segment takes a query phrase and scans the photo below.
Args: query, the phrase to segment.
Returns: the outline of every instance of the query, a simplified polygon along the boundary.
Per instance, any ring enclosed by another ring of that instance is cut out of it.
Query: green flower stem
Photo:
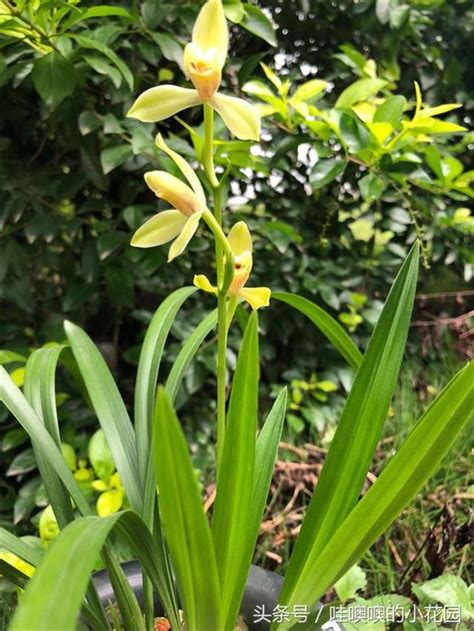
[[[216,189],[220,186],[215,173],[213,155],[213,108],[207,103],[203,103],[204,113],[204,127],[205,135],[203,153],[203,163],[206,174],[213,188]]]
[[[219,241],[216,240],[216,268],[218,283],[219,286],[222,286],[223,282],[224,272],[224,258],[223,249]],[[222,190],[220,184],[218,187],[213,189],[214,199],[214,207],[213,205],[214,216],[218,224],[222,227]]]
[[[225,295],[218,293],[218,338],[217,361],[217,445],[216,454],[217,476],[220,470],[225,436],[226,412],[226,400],[227,368],[226,355],[228,334],[227,311],[227,301]]]
[[[233,278],[234,270],[234,257],[227,239],[220,224],[218,222],[214,215],[206,208],[202,216],[204,220],[213,233],[217,243],[221,251],[222,255],[220,259],[220,264],[224,271],[219,283],[219,293],[226,296],[228,290]]]
[[[203,214],[203,219],[214,234],[216,246],[216,265],[218,292],[218,334],[217,367],[217,470],[218,473],[223,450],[225,434],[226,400],[227,370],[226,357],[228,331],[235,309],[235,299],[231,298],[229,302],[229,314],[227,310],[227,292],[232,282],[234,271],[234,257],[222,228],[222,187],[216,176],[214,165],[213,150],[213,110],[209,104],[204,103],[204,129],[205,133],[202,160],[205,172],[213,189],[214,215],[207,209]]]

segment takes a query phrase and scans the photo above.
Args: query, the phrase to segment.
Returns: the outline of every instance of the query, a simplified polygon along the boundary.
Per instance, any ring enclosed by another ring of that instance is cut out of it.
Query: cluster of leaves
[[[248,178],[241,186],[233,184],[228,196],[236,218],[244,218],[257,236],[254,276],[274,288],[308,294],[339,313],[340,321],[364,341],[381,311],[382,297],[415,235],[421,233],[436,290],[459,288],[461,274],[468,282],[473,258],[467,242],[473,224],[467,206],[470,176],[466,151],[472,136],[441,136],[469,123],[472,94],[465,52],[470,37],[469,4],[434,0],[404,4],[400,2],[268,2],[257,5],[233,0],[225,4],[227,17],[253,34],[250,38],[239,28],[231,42],[237,58],[226,70],[227,90],[238,92],[239,86],[264,104],[265,122],[262,150],[250,152],[248,142],[222,141],[217,144],[216,164]],[[191,281],[190,260],[179,260],[170,268],[161,249],[140,252],[127,246],[131,234],[157,206],[141,179],[143,169],[170,165],[156,153],[151,127],[125,118],[135,92],[173,79],[198,8],[195,3],[130,2],[127,8],[92,1],[0,2],[0,97],[3,105],[0,126],[0,233],[0,338],[3,346],[25,352],[51,339],[62,341],[61,321],[67,315],[87,326],[126,385],[138,356],[139,332],[170,288]],[[345,387],[343,368],[317,331],[301,336],[301,320],[283,317],[286,307],[274,306],[276,317],[262,317],[264,384],[279,383],[289,362],[294,368],[293,379],[306,381],[313,370],[335,369],[333,379]],[[214,352],[208,346],[191,366],[177,403],[186,404],[214,372]],[[192,305],[172,330],[177,341],[166,359],[170,361],[203,314]],[[202,130],[193,128],[191,148],[183,139],[183,126],[170,122],[171,145],[186,157],[202,148]],[[413,80],[420,82],[424,100],[431,103],[464,102],[464,110],[445,111],[417,108]],[[205,243],[196,238],[190,248],[197,267],[205,271],[210,254]],[[210,427],[205,422],[194,435],[196,449],[206,459]],[[95,422],[90,414],[84,420],[74,402],[66,401],[63,421]],[[185,407],[185,417],[204,418],[210,407],[203,397],[197,405]],[[324,365],[307,365],[308,350],[325,347]],[[181,122],[190,132],[194,114],[189,111]],[[425,141],[436,132],[436,143]]]
[[[55,397],[56,405],[61,415],[62,453],[73,475],[83,492],[96,507],[97,514],[103,516],[110,515],[126,505],[126,500],[121,482],[116,470],[113,458],[102,430],[98,430],[90,437],[81,428],[89,426],[93,420],[89,411],[77,409],[77,402],[64,392],[58,392]],[[0,411],[3,430],[0,451],[7,465],[3,487],[2,517],[7,524],[12,510],[13,524],[20,530],[30,531],[27,521],[36,510],[41,509],[32,516],[31,523],[39,528],[41,540],[48,541],[60,532],[48,502],[48,497],[38,469],[38,464],[33,448],[24,445],[29,442],[28,433],[22,428],[17,426],[6,413],[6,409],[2,406]],[[13,366],[11,374],[17,386],[24,387],[26,357],[7,351],[0,351],[0,364]],[[42,348],[61,350],[58,345],[49,344]],[[70,361],[66,356],[65,363],[71,365]]]
[[[349,607],[357,608],[359,606],[375,612],[377,607],[386,612],[389,607],[394,611],[398,611],[396,618],[401,620],[401,628],[406,631],[417,629],[424,631],[439,628],[444,619],[444,612],[451,608],[453,622],[458,614],[463,623],[457,625],[460,630],[467,629],[469,622],[474,618],[473,595],[474,585],[469,586],[458,576],[450,574],[445,574],[434,579],[417,584],[412,584],[411,589],[413,595],[417,600],[416,605],[410,597],[394,593],[377,596],[368,599],[361,597],[360,592],[366,588],[367,582],[366,574],[360,566],[355,565],[336,583],[335,588],[339,601]],[[365,622],[350,622],[344,626],[351,631],[364,628]],[[375,631],[386,629],[386,623],[381,620],[370,623],[371,628]],[[446,626],[441,625],[441,628],[450,628],[448,620]]]

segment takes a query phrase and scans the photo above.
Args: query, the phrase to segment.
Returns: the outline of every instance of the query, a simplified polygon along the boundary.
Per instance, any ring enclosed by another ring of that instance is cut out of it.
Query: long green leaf
[[[103,429],[115,462],[116,467],[132,507],[140,513],[143,509],[142,487],[140,481],[138,466],[138,458],[133,427],[116,384],[100,352],[86,333],[79,327],[70,322],[65,322],[65,331],[100,424]]]
[[[102,551],[102,557],[106,565],[110,580],[120,613],[121,620],[126,631],[145,631],[143,615],[135,593],[129,583],[120,565],[116,555],[111,548],[104,544]]]
[[[132,511],[125,511],[106,518],[93,516],[77,519],[65,528],[49,549],[43,561],[29,583],[10,626],[10,631],[23,631],[28,628],[37,631],[49,631],[54,628],[63,631],[75,631],[78,616],[94,566],[110,532],[117,526],[117,531],[125,535],[135,554],[155,586],[160,596],[161,577],[156,562],[154,541],[140,517]],[[172,612],[166,611],[174,628],[179,628],[179,623]]]
[[[183,346],[174,363],[166,382],[165,387],[171,401],[174,401],[185,373],[198,349],[206,337],[215,327],[217,323],[217,309],[205,317],[188,339]]]
[[[30,545],[25,541],[3,528],[0,526],[0,537],[1,549],[5,549],[19,557],[36,568],[41,562],[44,556],[43,552]]]
[[[313,323],[331,343],[334,347],[351,366],[355,368],[359,367],[363,356],[351,338],[338,322],[324,310],[320,307],[307,299],[298,295],[286,292],[272,292],[272,298],[288,304],[299,311],[312,321]]]
[[[165,343],[176,316],[183,303],[198,289],[194,287],[184,287],[174,292],[164,300],[154,315],[147,330],[142,347],[138,365],[135,392],[134,417],[138,454],[140,454],[140,471],[144,482],[146,478],[148,455],[151,451],[150,444],[150,430],[152,422],[158,376]]]
[[[416,495],[444,458],[463,428],[474,417],[474,363],[472,361],[457,373],[432,403],[370,489],[337,529],[319,556],[318,563],[311,568],[292,596],[290,603],[313,605],[352,565],[356,563],[373,543],[390,525]],[[290,625],[283,625],[279,629],[286,629]]]
[[[272,478],[287,407],[287,389],[283,388],[277,398],[271,410],[257,439],[255,457],[255,467],[251,508],[246,527],[247,537],[241,548],[240,561],[240,581],[236,586],[230,608],[230,614],[226,617],[229,621],[237,616],[242,600],[249,568],[254,554],[256,544]]]
[[[224,628],[234,628],[249,567],[248,556],[249,525],[253,511],[253,494],[258,406],[259,361],[257,312],[253,312],[248,322],[239,354],[232,388],[227,418],[225,438],[221,463],[218,474],[216,499],[212,522],[212,531],[222,591],[222,603],[225,623]]]
[[[62,351],[65,347],[63,345],[50,348],[42,348],[33,352],[28,359],[26,366],[24,388],[24,393],[58,447],[61,448],[61,444],[56,405],[55,373],[58,360]],[[41,448],[33,442],[33,446],[41,477],[57,520],[62,529],[73,519],[73,511],[69,495],[48,460],[43,457]]]
[[[19,588],[23,589],[28,581],[28,576],[24,574],[19,570],[5,561],[0,558],[0,576],[6,579]]]
[[[249,521],[254,523],[248,527],[251,538],[251,548],[253,552],[265,508],[277,456],[287,408],[287,389],[283,388],[279,394],[269,414],[257,439],[256,450],[254,484],[252,504],[253,510]]]
[[[372,336],[345,406],[314,494],[307,511],[289,566],[282,591],[281,602],[285,604],[293,599],[293,595],[298,592],[307,572],[316,565],[320,553],[337,526],[347,515],[356,503],[365,478],[390,405],[403,356],[414,299],[418,269],[419,245],[415,244],[398,274]]]
[[[166,391],[160,387],[157,398],[153,436],[153,451],[160,498],[160,512],[175,574],[178,590],[186,621],[186,628],[190,631],[201,631],[221,628],[220,594],[216,561],[210,528],[204,511],[201,497],[186,440]]]
[[[48,460],[67,489],[80,512],[84,515],[91,515],[91,510],[86,500],[66,463],[60,450],[21,391],[14,383],[4,368],[0,365],[0,398],[29,435],[33,443],[39,447],[44,458]]]

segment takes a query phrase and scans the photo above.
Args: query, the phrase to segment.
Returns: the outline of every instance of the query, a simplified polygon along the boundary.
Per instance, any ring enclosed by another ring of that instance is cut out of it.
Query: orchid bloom
[[[169,251],[168,262],[180,255],[184,250],[196,231],[203,213],[206,209],[206,201],[203,188],[195,172],[183,157],[168,147],[160,134],[156,138],[156,145],[170,156],[182,173],[188,182],[189,186],[176,177],[164,171],[153,171],[145,173],[145,180],[150,189],[159,197],[171,204],[174,208],[160,212],[144,223],[134,234],[131,241],[131,245],[136,247],[147,248],[165,244],[174,239]]]
[[[250,274],[253,262],[252,255],[252,239],[248,228],[245,222],[241,221],[233,226],[228,236],[228,241],[232,252],[234,256],[234,274],[232,282],[227,293],[228,296],[235,296],[248,302],[254,310],[268,306],[271,293],[270,289],[265,287],[247,288],[245,286]],[[200,289],[209,293],[217,294],[217,288],[213,286],[205,275],[195,275],[193,283]]]
[[[200,11],[192,31],[192,40],[186,47],[184,53],[184,67],[186,75],[194,83],[195,89],[189,89],[167,84],[151,88],[142,93],[132,106],[127,115],[143,122],[159,122],[183,110],[206,102],[218,112],[231,132],[240,140],[258,140],[260,135],[260,117],[256,108],[242,99],[221,94],[217,92],[221,82],[222,70],[227,56],[228,46],[228,28],[221,0],[208,0]]]

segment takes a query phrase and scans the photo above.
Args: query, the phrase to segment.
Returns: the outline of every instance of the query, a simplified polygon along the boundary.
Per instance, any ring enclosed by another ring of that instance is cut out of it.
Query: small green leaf
[[[386,187],[385,180],[382,178],[372,173],[368,173],[368,174],[361,178],[358,183],[359,189],[364,200],[370,203],[380,198],[384,191]]]
[[[299,86],[291,98],[302,101],[310,100],[321,94],[328,86],[328,82],[322,80],[314,79]]]
[[[239,23],[241,26],[253,34],[262,39],[272,46],[277,46],[277,40],[274,28],[271,21],[259,7],[244,2],[243,7],[245,11],[245,15]]]
[[[387,98],[377,109],[373,118],[373,122],[382,122],[389,123],[395,129],[400,126],[403,113],[406,106],[406,100],[403,96],[398,95]]]
[[[343,141],[350,153],[354,153],[356,154],[369,148],[372,142],[370,132],[365,124],[354,113],[344,112],[340,119],[340,134]]]
[[[336,102],[335,107],[340,108],[347,108],[357,103],[359,103],[374,95],[387,85],[386,80],[367,78],[356,81],[343,91]]]
[[[87,36],[73,34],[73,36],[82,48],[97,50],[107,57],[118,69],[121,73],[125,80],[131,90],[133,89],[134,81],[133,75],[128,67],[109,46],[98,40]]]
[[[366,573],[357,565],[353,565],[336,583],[335,588],[337,595],[342,602],[355,598],[358,592],[366,587],[367,583]]]
[[[331,158],[329,159],[319,160],[314,167],[310,175],[310,183],[313,189],[316,190],[322,188],[344,173],[347,165],[346,160]]]
[[[45,103],[54,109],[68,96],[72,94],[77,84],[77,77],[75,69],[71,62],[58,53],[53,52],[37,59],[36,60],[33,67],[32,76],[33,82],[36,89]]]
[[[131,145],[127,144],[115,145],[117,146],[108,147],[101,152],[100,158],[102,167],[104,174],[107,174],[122,164],[127,160],[133,156],[133,151]]]
[[[462,619],[466,621],[474,618],[474,608],[472,606],[468,587],[464,581],[458,576],[446,574],[420,584],[412,583],[411,589],[422,605],[427,605],[440,603],[446,606],[460,606],[462,611]]]
[[[22,475],[34,470],[37,468],[37,463],[32,449],[28,449],[15,456],[8,469],[5,475],[10,476]]]
[[[88,456],[91,464],[97,476],[102,480],[107,481],[115,470],[115,464],[103,430],[99,429],[94,433],[89,442],[88,449]]]
[[[7,431],[3,436],[1,446],[1,450],[5,452],[15,448],[27,442],[29,438],[27,434],[24,429],[20,428],[15,428]]]
[[[392,0],[376,0],[375,11],[378,20],[383,24],[388,24],[390,17],[390,12],[392,4]]]
[[[167,60],[176,62],[178,65],[183,66],[183,50],[180,44],[171,36],[166,33],[152,33],[152,36],[160,48],[164,56]]]

